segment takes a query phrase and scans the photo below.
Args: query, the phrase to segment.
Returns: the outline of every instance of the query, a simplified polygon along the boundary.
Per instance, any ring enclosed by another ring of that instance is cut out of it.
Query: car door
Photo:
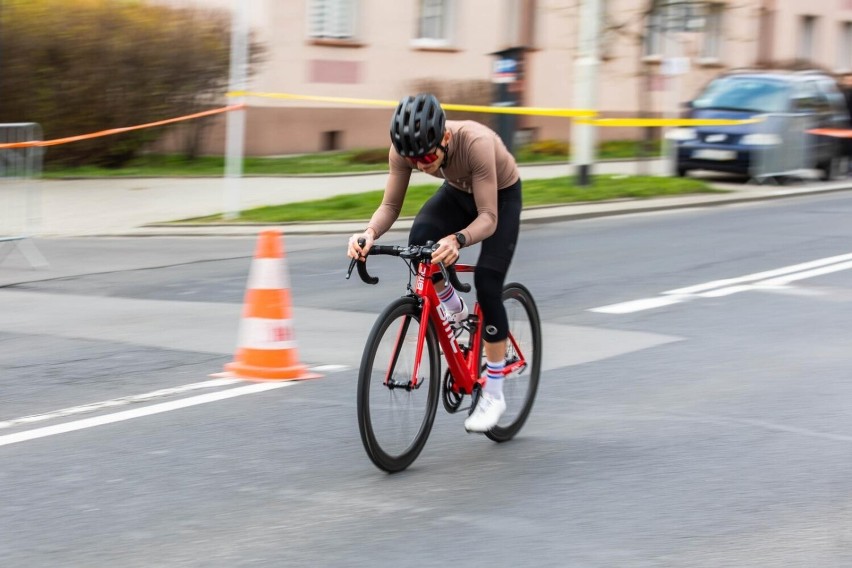
[[[818,87],[817,80],[807,79],[796,84],[793,91],[794,95],[792,105],[794,112],[807,116],[799,124],[805,129],[829,127],[832,122],[831,106],[826,96]],[[819,168],[832,159],[835,153],[833,140],[823,136],[815,136],[809,135],[806,140],[811,156],[810,163],[815,167]]]

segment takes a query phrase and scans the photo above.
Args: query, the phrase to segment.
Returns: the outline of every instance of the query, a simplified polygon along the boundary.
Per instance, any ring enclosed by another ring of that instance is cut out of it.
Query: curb
[[[530,225],[672,210],[730,205],[804,196],[826,194],[852,190],[852,178],[835,182],[826,182],[819,186],[796,187],[774,186],[751,186],[744,190],[741,186],[731,186],[737,189],[722,188],[732,193],[653,198],[646,200],[619,200],[604,202],[588,202],[563,205],[533,207],[522,211],[521,223]],[[256,236],[259,231],[269,228],[278,228],[287,234],[313,235],[346,234],[358,232],[363,229],[364,221],[319,222],[265,224],[259,223],[221,224],[192,224],[158,223],[145,225],[128,231],[90,235],[100,237],[120,237],[237,236]],[[389,232],[396,232],[410,229],[413,218],[400,218]]]

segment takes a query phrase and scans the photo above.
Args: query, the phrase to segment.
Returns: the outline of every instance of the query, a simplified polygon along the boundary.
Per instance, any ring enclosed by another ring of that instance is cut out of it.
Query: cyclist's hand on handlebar
[[[364,259],[372,246],[374,241],[372,231],[367,230],[362,233],[358,233],[354,234],[349,238],[347,254],[349,258],[364,260]],[[363,245],[359,244],[363,241]]]
[[[431,259],[433,263],[443,262],[447,267],[453,264],[459,259],[459,250],[457,241],[455,236],[451,235],[440,239],[437,243],[438,247],[433,251]]]

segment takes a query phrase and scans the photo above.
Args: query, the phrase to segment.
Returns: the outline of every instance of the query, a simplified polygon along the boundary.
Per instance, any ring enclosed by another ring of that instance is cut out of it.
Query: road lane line
[[[758,286],[763,286],[774,287],[787,285],[791,282],[799,280],[845,270],[852,268],[852,261],[840,264],[834,265],[807,271],[802,273],[794,274],[759,282],[754,285]]]
[[[134,403],[145,402],[158,398],[163,398],[202,389],[220,387],[245,382],[229,373],[216,373],[208,375],[216,379],[176,387],[160,389],[152,392],[135,395],[131,395],[114,399],[81,405],[39,414],[26,416],[0,422],[0,430],[22,425],[46,421],[67,416],[82,414]],[[337,373],[350,369],[348,365],[332,364],[312,366],[310,371],[324,373]]]
[[[852,253],[834,256],[780,268],[751,274],[739,277],[724,279],[664,292],[662,294],[683,295],[691,295],[717,288],[727,287],[736,284],[756,281],[792,273],[799,272],[831,264],[852,260]]]
[[[687,297],[675,296],[669,296],[665,297],[647,298],[619,303],[592,309],[590,311],[601,313],[614,314],[624,314],[629,313],[662,307],[679,303],[688,299]]]
[[[171,388],[167,388],[137,395],[132,395],[109,400],[71,407],[54,411],[0,422],[0,429],[10,428],[15,426],[40,422],[62,417],[86,413],[129,404],[148,401],[202,389],[219,387],[237,383],[242,381],[232,378],[220,378]]]
[[[792,282],[852,268],[852,254],[845,254],[733,278],[717,280],[705,283],[663,292],[660,296],[623,302],[590,309],[591,312],[610,314],[627,314],[685,302],[697,298],[716,298],[746,291],[782,287]]]
[[[255,383],[222,391],[215,392],[124,411],[26,431],[0,436],[0,446],[8,445],[75,431],[171,411],[245,395],[263,392],[296,384],[290,381]]]

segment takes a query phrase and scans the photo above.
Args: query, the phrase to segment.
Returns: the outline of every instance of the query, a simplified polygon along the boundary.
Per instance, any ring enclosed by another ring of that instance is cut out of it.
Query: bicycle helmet
[[[390,127],[390,134],[393,145],[400,155],[404,157],[413,158],[421,157],[434,151],[440,144],[444,135],[445,119],[445,114],[438,100],[434,95],[427,93],[422,93],[416,95],[403,98],[398,105],[393,115]]]

